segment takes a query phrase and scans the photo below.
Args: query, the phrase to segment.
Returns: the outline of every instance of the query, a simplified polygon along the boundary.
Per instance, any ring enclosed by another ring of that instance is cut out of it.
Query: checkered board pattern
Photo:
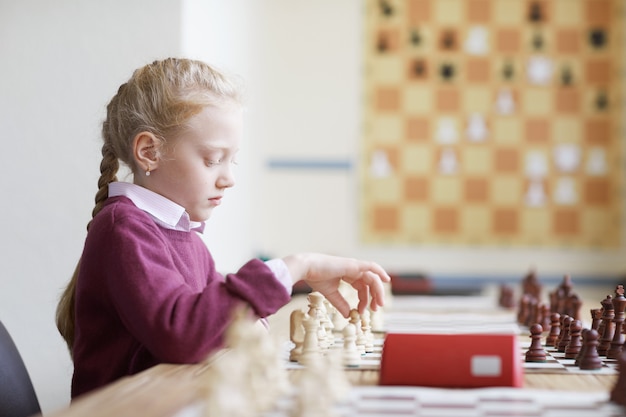
[[[361,187],[361,236],[364,243],[409,244],[515,245],[547,247],[620,248],[624,217],[624,146],[622,136],[623,34],[625,2],[616,0],[369,0],[365,2],[365,31],[364,122],[360,169]]]

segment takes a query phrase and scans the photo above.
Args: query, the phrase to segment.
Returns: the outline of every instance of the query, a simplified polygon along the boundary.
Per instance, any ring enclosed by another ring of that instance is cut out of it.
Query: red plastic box
[[[523,383],[523,368],[520,356],[520,349],[516,334],[423,334],[391,333],[386,335],[382,353],[379,385],[402,385],[453,388],[470,388],[503,386],[508,387],[521,387]]]

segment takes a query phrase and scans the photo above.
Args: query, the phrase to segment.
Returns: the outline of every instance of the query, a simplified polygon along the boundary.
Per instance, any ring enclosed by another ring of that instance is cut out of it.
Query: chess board
[[[361,356],[361,361],[358,367],[345,367],[346,370],[379,370],[381,361],[382,350],[384,339],[379,337],[374,339],[374,347],[372,352],[367,352]],[[304,368],[305,367],[297,362],[289,361],[289,354],[295,345],[291,342],[284,344],[283,357],[286,369],[291,370]],[[329,355],[336,354],[340,355],[343,348],[343,338],[338,336],[337,336],[333,345],[321,352],[324,355]]]
[[[569,373],[576,374],[593,374],[618,375],[617,360],[600,357],[602,361],[602,368],[595,370],[581,370],[575,363],[575,359],[566,359],[564,353],[559,351],[553,347],[544,347],[546,354],[546,362],[525,362],[525,354],[531,342],[520,344],[521,350],[520,360],[523,362],[524,373],[530,373],[553,374],[565,374]]]
[[[360,235],[364,243],[388,244],[530,245],[543,247],[614,248],[621,246],[625,168],[622,134],[622,120],[624,1],[616,0],[369,0],[365,2],[363,133],[360,160]]]
[[[438,416],[470,417],[493,416],[532,416],[536,417],[565,416],[571,417],[592,415],[597,417],[624,416],[624,408],[610,402],[608,393],[596,393],[524,390],[509,388],[485,388],[470,390],[458,390],[412,387],[394,387],[365,386],[352,387],[346,399],[334,407],[333,416],[388,416],[392,415],[433,417]],[[275,410],[262,414],[266,417],[275,417],[293,415],[294,397],[285,397],[278,402]]]

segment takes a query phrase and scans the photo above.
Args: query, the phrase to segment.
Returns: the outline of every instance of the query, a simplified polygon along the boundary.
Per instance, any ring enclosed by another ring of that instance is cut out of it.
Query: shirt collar
[[[183,231],[196,231],[203,234],[205,222],[199,222],[191,221],[188,214],[183,207],[161,195],[133,183],[121,182],[111,182],[108,187],[108,193],[109,197],[122,196],[129,198],[137,207],[147,213],[160,225],[169,229]]]

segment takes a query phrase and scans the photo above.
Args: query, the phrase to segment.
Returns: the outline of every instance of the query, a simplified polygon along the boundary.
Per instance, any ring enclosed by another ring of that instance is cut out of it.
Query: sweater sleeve
[[[134,216],[128,216],[114,219],[109,230],[100,230],[99,239],[101,269],[105,271],[106,288],[115,312],[128,331],[160,361],[175,363],[186,363],[202,361],[213,350],[222,346],[224,334],[231,320],[231,315],[241,304],[248,304],[260,318],[273,313],[289,301],[290,296],[268,267],[261,260],[251,260],[235,273],[228,275],[226,279],[215,271],[208,249],[194,233],[176,232],[170,233],[180,238],[173,247],[167,232],[154,224],[151,219]]]

